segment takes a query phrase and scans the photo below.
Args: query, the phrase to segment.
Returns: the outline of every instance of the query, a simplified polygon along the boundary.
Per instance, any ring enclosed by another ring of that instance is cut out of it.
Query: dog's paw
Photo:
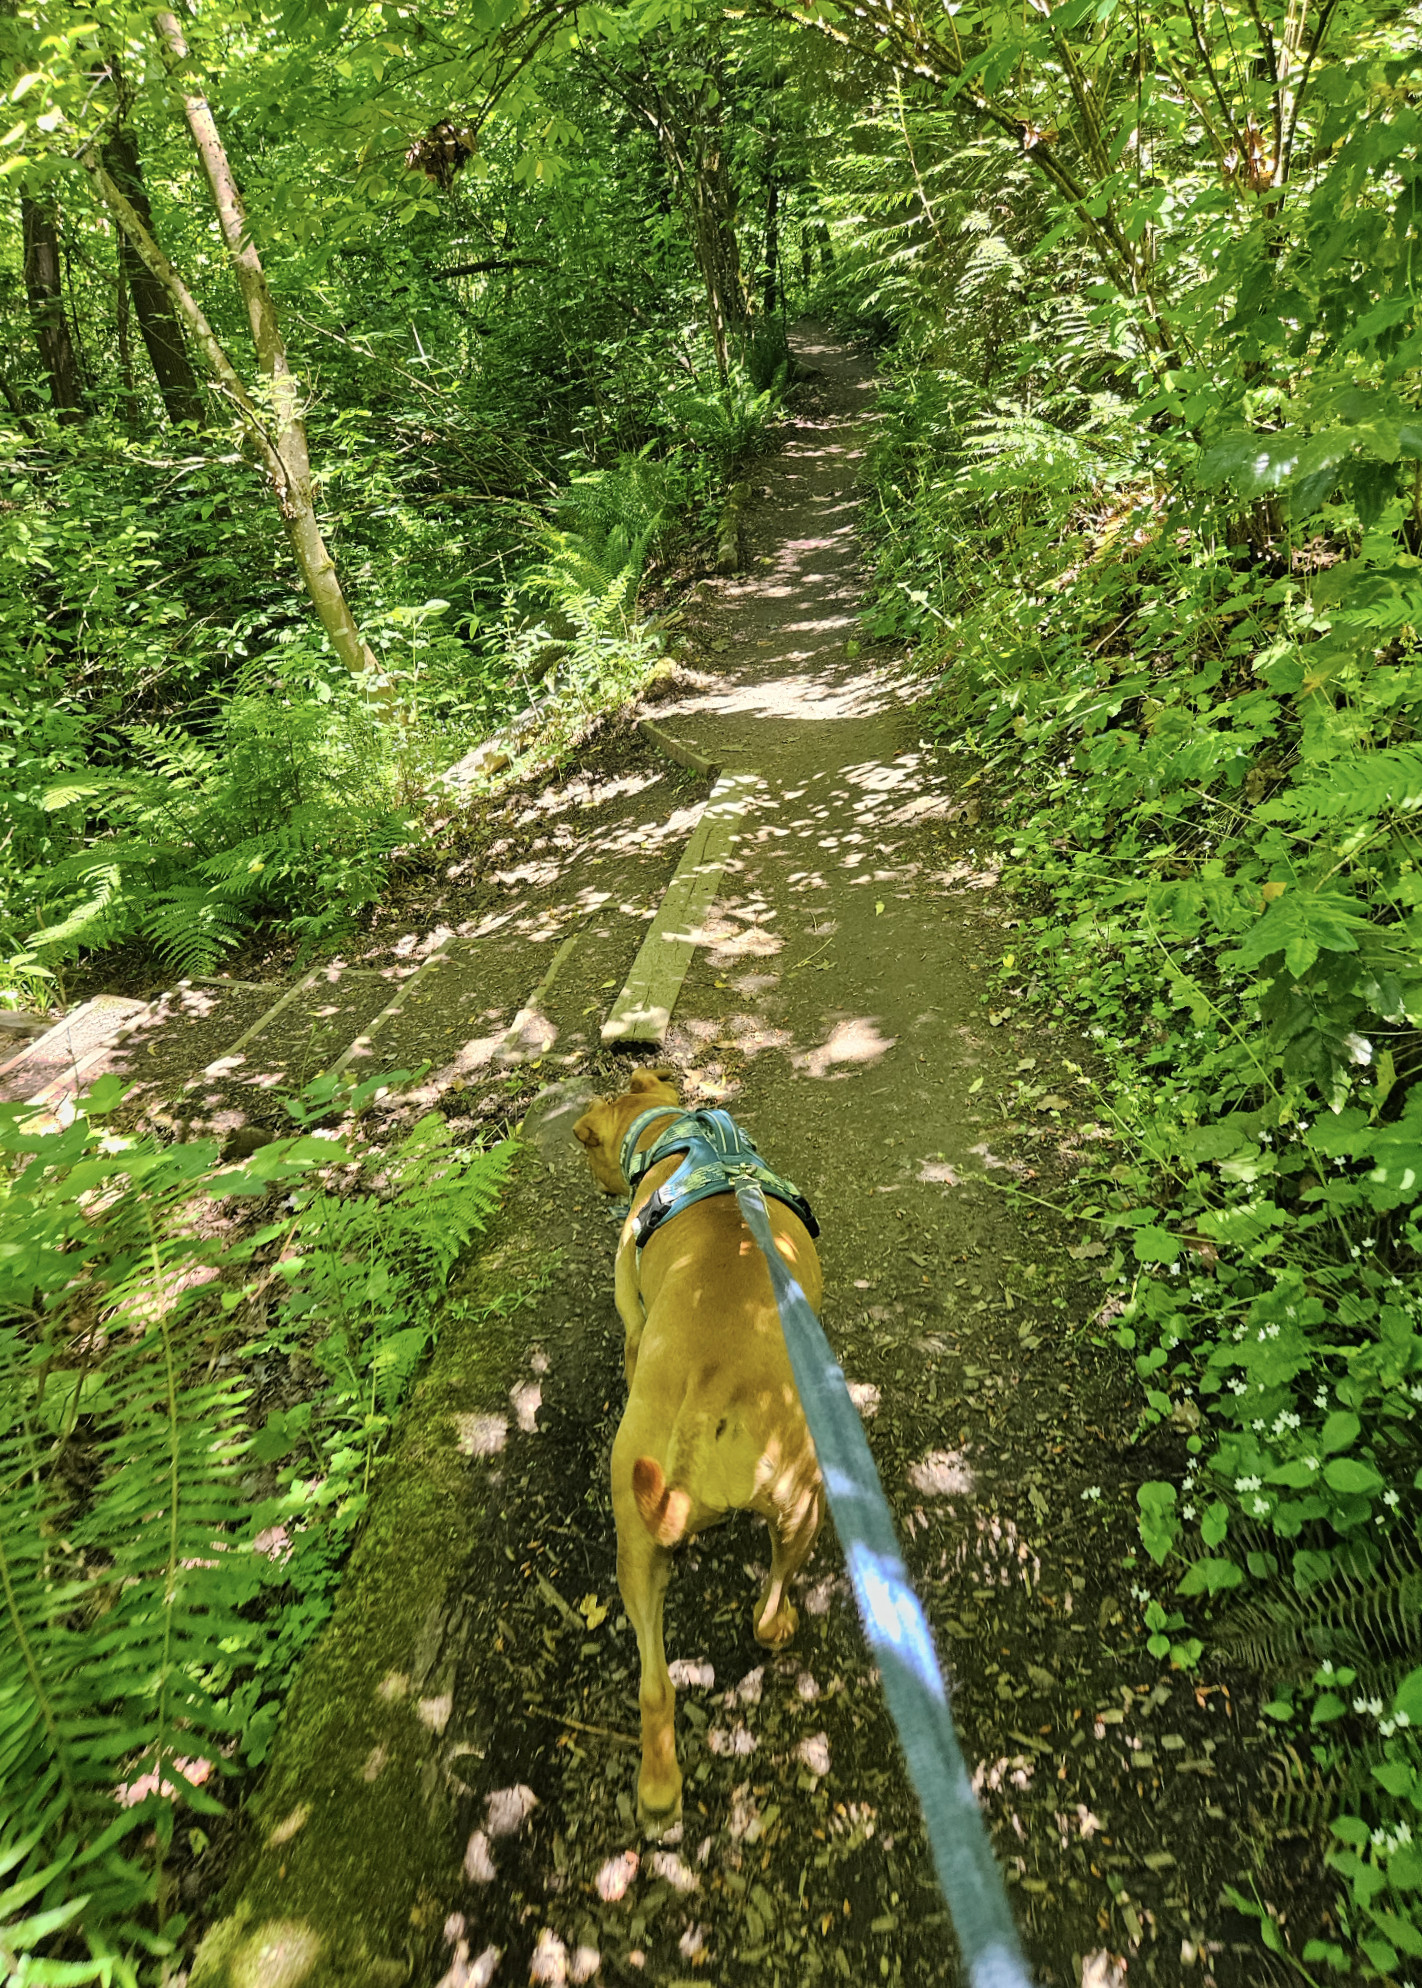
[[[754,1631],[757,1641],[767,1648],[776,1649],[793,1639],[798,1627],[798,1610],[787,1600],[783,1598],[779,1610],[766,1621],[760,1620],[759,1606]]]
[[[679,1788],[671,1806],[657,1808],[648,1803],[639,1793],[637,1808],[638,1823],[646,1839],[652,1842],[658,1841],[682,1820],[682,1796]]]

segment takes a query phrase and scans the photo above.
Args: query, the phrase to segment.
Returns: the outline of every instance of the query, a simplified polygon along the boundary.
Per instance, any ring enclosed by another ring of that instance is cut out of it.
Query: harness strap
[[[727,1112],[720,1109],[686,1112],[676,1108],[672,1120],[645,1149],[638,1150],[636,1143],[653,1120],[669,1115],[674,1109],[663,1105],[644,1111],[633,1120],[620,1146],[619,1164],[633,1192],[650,1168],[677,1153],[683,1154],[680,1166],[642,1203],[633,1219],[633,1240],[639,1254],[660,1224],[702,1199],[734,1192],[740,1182],[755,1181],[765,1195],[778,1200],[795,1212],[813,1238],[821,1232],[809,1203],[792,1183],[775,1173],[759,1154],[752,1139]]]
[[[747,1180],[735,1189],[741,1213],[766,1260],[791,1363],[869,1646],[879,1667],[883,1690],[922,1811],[941,1891],[949,1907],[971,1988],[1031,1988],[1004,1888],[956,1735],[929,1627],[903,1563],[890,1513],[860,1420],[820,1323],[772,1238],[761,1188]]]

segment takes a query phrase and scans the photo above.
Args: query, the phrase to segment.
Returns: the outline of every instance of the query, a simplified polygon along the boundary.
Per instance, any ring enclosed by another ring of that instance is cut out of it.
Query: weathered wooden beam
[[[678,763],[698,772],[711,773],[719,770],[717,762],[703,754],[694,747],[674,737],[651,720],[643,717],[638,723],[638,730],[644,738],[666,756]]]
[[[436,967],[448,962],[454,935],[449,933],[426,958],[417,970],[400,983],[389,1002],[368,1024],[365,1029],[329,1067],[328,1075],[340,1074],[357,1056],[365,1056],[370,1053],[375,1038],[401,1009],[418,984]]]
[[[495,1052],[495,1060],[501,1062],[518,1061],[530,1048],[524,1037],[530,1025],[542,1017],[543,1005],[557,977],[581,934],[581,924],[560,942],[546,971],[514,1018],[502,1037]]]
[[[0,1064],[0,1094],[38,1106],[55,1103],[77,1095],[86,1075],[137,1026],[140,1019],[149,1013],[151,1003],[115,995],[97,995],[79,1006]]]
[[[600,1036],[605,1044],[630,1045],[662,1042],[687,971],[701,939],[700,927],[718,891],[738,823],[761,777],[754,770],[723,774],[715,786]]]

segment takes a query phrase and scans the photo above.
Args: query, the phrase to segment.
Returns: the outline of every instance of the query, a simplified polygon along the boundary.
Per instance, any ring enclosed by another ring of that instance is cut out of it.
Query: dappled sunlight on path
[[[1030,1214],[1005,1207],[999,1186],[1080,1149],[1087,1130],[1056,1118],[1032,1158],[990,1098],[1040,1068],[1043,1099],[1065,1109],[1076,1067],[1048,1031],[1029,1057],[983,993],[1018,913],[999,899],[990,841],[977,842],[976,776],[921,739],[920,687],[898,659],[863,641],[855,475],[866,441],[868,370],[844,350],[817,340],[800,351],[823,370],[829,413],[795,420],[780,455],[760,465],[744,575],[701,585],[681,622],[690,648],[651,711],[716,764],[760,773],[684,981],[664,1049],[688,1102],[727,1102],[768,1156],[809,1194],[823,1227],[827,1329],[847,1372],[953,1683],[965,1746],[1044,1983],[1066,1988],[1102,1937],[1104,1892],[1075,1815],[1150,1818],[1159,1784],[1132,1785],[1107,1745],[1077,1748],[1082,1708],[1120,1679],[1119,1658],[1073,1639],[1087,1623],[1122,1618],[1079,1482],[1122,1471],[1124,1432],[1108,1455],[1081,1421],[1117,1415],[1061,1327],[1064,1279],[1044,1276]],[[620,1412],[622,1340],[610,1303],[613,1229],[571,1151],[534,1123],[546,1185],[530,1185],[541,1246],[563,1251],[539,1303],[540,1374],[533,1432],[514,1426],[507,1398],[466,1431],[499,1521],[466,1586],[481,1627],[449,1731],[469,1751],[466,1829],[482,1830],[485,1792],[521,1778],[539,1793],[525,1831],[497,1851],[499,1886],[451,1885],[450,1988],[496,1948],[508,1980],[684,1981],[692,1968],[724,1988],[790,1988],[821,1979],[952,1984],[947,1928],[834,1546],[826,1539],[799,1584],[801,1623],[793,1648],[770,1660],[748,1640],[747,1601],[766,1569],[760,1530],[741,1521],[696,1538],[680,1553],[666,1615],[687,1786],[686,1818],[655,1851],[639,1839],[631,1802],[637,1712],[635,1652],[617,1601],[605,1455]],[[626,1074],[594,1035],[616,983],[610,974],[555,995],[535,1047],[564,1110]],[[598,856],[653,846],[651,795],[625,783],[619,818],[539,802],[560,840],[539,851],[571,903]],[[1184,1828],[1204,1826],[1204,1779],[1171,1787]],[[637,898],[622,886],[589,919],[590,934],[626,917]],[[1100,1305],[1099,1283],[1083,1282],[1082,1309]]]

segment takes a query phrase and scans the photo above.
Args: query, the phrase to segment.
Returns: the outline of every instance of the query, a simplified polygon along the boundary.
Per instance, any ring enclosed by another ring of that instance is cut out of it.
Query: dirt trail
[[[725,1100],[812,1199],[823,1227],[827,1326],[851,1382],[953,1685],[956,1716],[1042,1983],[1080,1982],[1084,1955],[1126,1956],[1131,1981],[1261,1982],[1272,1976],[1243,1919],[1219,1906],[1221,1881],[1247,1885],[1252,1814],[1242,1765],[1238,1692],[1162,1670],[1142,1649],[1133,1492],[1165,1459],[1129,1445],[1134,1413],[1119,1354],[1091,1321],[1107,1293],[1057,1224],[1006,1200],[1000,1184],[1080,1164],[1096,1135],[1078,1044],[1049,1020],[1031,1037],[989,1022],[979,992],[1012,920],[952,765],[921,742],[912,684],[857,649],[856,467],[871,436],[869,369],[844,349],[802,332],[798,356],[819,372],[823,413],[792,422],[782,453],[761,467],[747,578],[706,584],[690,626],[704,649],[702,678],[657,707],[657,720],[727,764],[758,767],[767,787],[739,845],[712,935],[685,986],[668,1046],[692,1098]],[[802,1630],[788,1653],[768,1662],[749,1636],[749,1603],[766,1546],[758,1523],[744,1518],[694,1542],[676,1564],[666,1612],[688,1804],[681,1841],[645,1846],[632,1825],[636,1653],[617,1600],[606,1465],[623,1393],[610,1271],[616,1227],[581,1169],[568,1129],[589,1088],[621,1086],[628,1064],[607,1055],[548,1095],[528,1129],[541,1154],[513,1212],[535,1228],[552,1264],[525,1359],[483,1459],[489,1520],[463,1584],[473,1630],[451,1683],[450,1756],[460,1759],[460,1869],[425,1916],[442,1929],[427,1979],[452,1988],[498,1981],[952,1983],[952,1942],[832,1539],[825,1536],[802,1584]],[[587,1029],[586,1012],[551,1004],[553,1027]]]

